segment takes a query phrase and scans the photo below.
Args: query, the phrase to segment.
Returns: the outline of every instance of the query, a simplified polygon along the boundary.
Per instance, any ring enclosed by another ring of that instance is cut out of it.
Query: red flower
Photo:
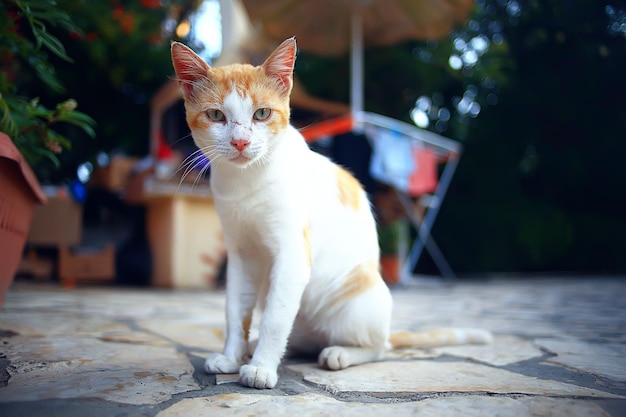
[[[147,42],[152,45],[159,45],[163,43],[163,38],[160,32],[158,33],[154,33],[148,36],[147,38]]]
[[[22,16],[18,13],[10,8],[7,12],[9,19],[13,24],[12,26],[8,28],[8,32],[15,32],[21,35],[20,31],[21,27],[20,22],[21,19],[22,21]]]
[[[121,19],[122,18],[124,14],[124,10],[123,6],[117,6],[114,8],[113,15],[114,19],[117,20]]]
[[[141,0],[141,6],[145,8],[157,9],[161,7],[161,5],[160,0]]]
[[[86,41],[91,42],[95,41],[98,37],[97,32],[93,31],[89,31],[91,32],[87,32],[85,36]]]
[[[123,33],[129,34],[133,31],[134,23],[134,16],[131,14],[126,14],[121,21],[121,25]]]

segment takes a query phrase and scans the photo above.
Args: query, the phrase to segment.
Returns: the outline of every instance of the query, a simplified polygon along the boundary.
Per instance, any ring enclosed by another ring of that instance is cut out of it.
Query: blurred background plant
[[[167,1],[151,0],[57,0],[58,7],[68,13],[81,30],[71,32],[52,29],[66,47],[68,54],[81,65],[74,65],[56,57],[52,59],[62,81],[66,83],[73,97],[81,104],[81,108],[98,122],[96,127],[97,141],[81,141],[75,143],[72,150],[64,155],[62,160],[66,162],[61,169],[47,174],[55,182],[74,174],[78,165],[86,161],[92,161],[94,165],[98,164],[98,155],[112,155],[119,154],[142,157],[149,153],[149,135],[150,101],[155,92],[173,75],[169,47],[171,39],[182,39],[177,32],[185,36],[189,45],[188,33],[182,32],[180,23],[192,13],[202,1],[198,0],[171,0]]]
[[[365,108],[403,120],[461,142],[465,149],[432,233],[455,271],[462,274],[485,271],[522,272],[566,271],[615,273],[626,271],[626,208],[622,194],[626,186],[626,175],[622,159],[626,152],[626,77],[622,74],[626,65],[626,5],[623,0],[595,1],[540,0],[476,0],[473,12],[467,23],[440,41],[407,42],[388,48],[369,48],[365,54]],[[326,99],[348,101],[349,62],[347,57],[329,58],[300,53],[296,70],[310,92]],[[420,272],[437,272],[425,255],[418,266]]]
[[[76,110],[77,102],[73,99],[66,99],[48,108],[40,98],[40,92],[45,88],[57,94],[64,94],[66,90],[49,58],[49,53],[71,64],[71,59],[68,55],[62,42],[48,30],[52,27],[61,29],[68,32],[79,32],[68,14],[57,8],[55,1],[43,0],[1,0],[0,4],[4,12],[0,12],[0,130],[10,136],[26,160],[39,176],[48,170],[60,167],[60,155],[65,150],[71,149],[72,140],[85,135],[95,137],[94,120],[86,114]],[[74,130],[60,125],[74,126]]]

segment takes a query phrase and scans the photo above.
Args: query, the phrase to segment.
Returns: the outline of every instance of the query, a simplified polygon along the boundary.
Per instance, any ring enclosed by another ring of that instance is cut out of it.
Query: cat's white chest
[[[245,199],[224,201],[217,198],[216,205],[222,225],[226,237],[238,242],[238,246],[250,246],[252,243],[264,241],[266,236],[270,235],[272,231],[272,213],[279,211],[279,207],[264,198],[258,198],[248,197]]]
[[[292,233],[300,233],[308,215],[303,190],[293,185],[294,177],[298,175],[294,173],[289,177],[263,176],[240,178],[241,187],[231,186],[232,193],[220,196],[218,192],[215,197],[216,207],[222,224],[226,244],[233,249],[243,250],[251,255],[272,253],[277,250],[277,242],[282,236]],[[230,181],[234,179],[230,177],[225,181]]]

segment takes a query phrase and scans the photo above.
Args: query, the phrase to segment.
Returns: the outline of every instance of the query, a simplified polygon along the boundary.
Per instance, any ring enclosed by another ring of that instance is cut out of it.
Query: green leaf
[[[29,149],[34,153],[38,155],[38,156],[42,156],[50,160],[54,163],[56,169],[60,167],[60,162],[56,154],[46,148],[40,147],[33,147]]]
[[[37,117],[42,118],[48,120],[52,119],[54,115],[54,111],[50,110],[45,107],[41,105],[38,104],[30,108],[29,113],[32,117]]]
[[[2,117],[0,120],[0,130],[8,134],[9,136],[14,137],[18,134],[18,128],[16,123],[12,116],[12,113],[10,108],[9,103],[2,99],[0,99],[0,108],[2,111]]]
[[[87,134],[91,137],[94,138],[96,135],[94,128],[96,123],[91,117],[81,112],[73,111],[69,113],[62,116],[58,121],[63,121],[74,125],[80,128]]]
[[[68,62],[74,62],[67,54],[63,45],[58,38],[52,35],[47,32],[41,32],[40,37],[41,41],[49,50],[62,59]]]
[[[63,45],[55,36],[47,32],[46,24],[54,26],[60,26],[69,31],[77,30],[70,17],[66,12],[56,9],[56,1],[40,1],[32,0],[27,2],[19,1],[14,3],[22,12],[24,16],[28,21],[36,41],[36,47],[39,48],[43,45],[53,53],[62,59],[68,62],[73,62],[67,54]]]
[[[67,150],[70,150],[72,145],[71,140],[66,137],[62,135],[58,134],[55,137],[55,139],[62,147],[63,148]]]
[[[52,67],[48,64],[42,61],[34,63],[33,67],[41,81],[43,82],[54,91],[60,93],[64,92],[66,89],[60,82],[57,78]]]

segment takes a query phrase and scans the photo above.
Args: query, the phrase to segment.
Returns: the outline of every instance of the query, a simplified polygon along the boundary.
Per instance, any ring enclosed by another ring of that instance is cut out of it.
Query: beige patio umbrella
[[[446,36],[454,26],[466,21],[474,0],[242,0],[252,22],[259,25],[264,34],[275,41],[280,41],[295,35],[300,49],[308,52],[326,56],[335,56],[351,50],[351,104],[353,115],[359,114],[363,107],[363,46],[384,46],[411,39],[436,39]]]

